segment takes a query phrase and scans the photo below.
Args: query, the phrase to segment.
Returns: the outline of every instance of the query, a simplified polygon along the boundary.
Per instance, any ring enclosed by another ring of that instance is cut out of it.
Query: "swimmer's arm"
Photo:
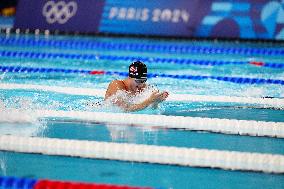
[[[146,108],[153,103],[153,100],[150,98],[147,99],[141,103],[137,104],[129,105],[125,105],[124,107],[120,106],[127,112],[131,112],[145,109]]]
[[[113,101],[111,102],[121,108],[125,111],[127,112],[131,112],[141,110],[146,108],[153,103],[153,100],[151,98],[147,99],[141,103],[137,104],[129,104],[120,98],[119,97],[117,98]]]
[[[129,104],[120,98],[119,97],[117,98],[113,100],[112,99],[112,103],[123,109],[123,110],[127,112],[131,112],[140,110],[144,109],[153,103],[154,102],[150,99],[151,98],[147,99],[141,103],[137,104]]]
[[[129,112],[132,111],[136,111],[141,110],[146,108],[152,104],[153,104],[154,108],[157,108],[158,104],[166,99],[168,96],[169,95],[168,92],[164,92],[160,93],[158,91],[154,91],[156,92],[153,92],[151,96],[147,99],[141,103],[127,106],[124,107],[124,110]]]
[[[141,110],[147,108],[147,107],[155,102],[157,104],[164,100],[168,95],[168,93],[167,92],[165,97],[164,95],[166,93],[160,93],[157,91],[155,91],[149,98],[145,100],[141,103],[137,104],[129,104],[119,98],[115,99],[115,100],[113,103],[123,109],[127,112],[129,112]],[[113,95],[114,95],[120,90],[124,90],[123,85],[122,87],[116,79],[115,81],[111,82],[109,86],[105,95],[105,100]],[[164,97],[162,97],[163,95]]]
[[[155,102],[157,103],[153,103],[151,107],[153,108],[151,109],[157,109],[159,106],[159,102]]]

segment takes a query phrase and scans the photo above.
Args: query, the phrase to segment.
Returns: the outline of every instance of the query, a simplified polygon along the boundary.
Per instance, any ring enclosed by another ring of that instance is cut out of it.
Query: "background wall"
[[[98,33],[129,34],[164,36],[191,37],[209,37],[263,39],[284,40],[284,0],[275,0],[273,1],[263,0],[171,0],[71,0],[19,0],[16,15],[15,28],[43,29],[79,32]]]

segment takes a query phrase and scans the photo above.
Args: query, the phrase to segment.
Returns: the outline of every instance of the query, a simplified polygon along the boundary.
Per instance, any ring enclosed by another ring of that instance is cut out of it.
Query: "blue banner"
[[[104,6],[104,0],[19,0],[16,13],[15,28],[30,29],[44,29],[64,31],[79,32],[98,32],[99,23],[102,15],[102,11]]]
[[[100,33],[127,34],[166,36],[189,37],[209,37],[263,39],[269,39],[284,40],[284,0],[278,0],[271,1],[265,0],[229,0],[225,1],[215,0],[157,0],[155,1],[143,0],[47,0],[20,0],[18,5],[16,17],[15,28],[43,29],[69,31]]]
[[[126,34],[149,34],[154,35],[189,36],[193,36],[195,31],[194,30],[195,26],[200,22],[200,15],[196,9],[196,6],[200,0],[182,1],[163,0],[155,1],[140,1],[110,0],[106,0],[106,1],[99,29],[102,32],[112,32]]]

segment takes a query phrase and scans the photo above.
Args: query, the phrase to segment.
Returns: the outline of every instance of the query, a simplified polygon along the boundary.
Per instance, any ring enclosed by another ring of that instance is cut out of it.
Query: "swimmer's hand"
[[[170,94],[166,91],[165,90],[162,94],[163,98],[163,100],[167,100],[166,99],[169,95]]]
[[[158,103],[163,101],[168,97],[169,93],[165,91],[164,92],[154,91],[149,98],[153,103],[157,103],[158,101]]]

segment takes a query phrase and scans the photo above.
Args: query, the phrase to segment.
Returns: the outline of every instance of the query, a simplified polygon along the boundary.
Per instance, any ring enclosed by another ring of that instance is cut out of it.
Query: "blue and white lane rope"
[[[72,157],[91,158],[113,160],[162,164],[197,167],[202,167],[219,168],[233,170],[258,171],[270,173],[284,173],[284,156],[280,155],[256,153],[203,149],[162,146],[136,144],[120,143],[79,140],[58,139],[52,138],[26,137],[3,135],[0,138],[0,150],[27,153],[36,153],[50,155],[70,156]]]
[[[65,40],[43,39],[36,39],[23,37],[17,36],[19,37],[0,37],[0,43],[4,45],[11,45],[34,46],[55,47],[59,48],[84,49],[92,49],[117,50],[121,50],[147,52],[180,53],[184,54],[191,53],[214,54],[232,54],[249,55],[282,56],[284,55],[284,48],[275,49],[277,48],[259,48],[237,47],[214,47],[202,46],[186,45],[164,44],[156,44],[132,42],[117,42],[119,43],[110,42],[78,40]]]
[[[41,58],[48,59],[62,58],[80,60],[99,60],[122,61],[127,61],[131,62],[136,60],[140,60],[146,63],[166,63],[182,65],[188,65],[211,66],[234,65],[249,65],[265,67],[280,69],[284,69],[284,64],[280,63],[276,63],[256,61],[236,61],[214,60],[198,60],[182,58],[160,58],[133,56],[126,56],[104,55],[85,54],[55,53],[36,52],[26,51],[14,51],[0,50],[0,57],[23,58],[28,58],[37,59]]]
[[[101,75],[117,75],[125,77],[129,76],[127,72],[106,71],[100,70],[91,70],[75,69],[53,68],[33,67],[11,66],[0,66],[0,72],[21,73],[54,73],[75,74],[80,74]],[[192,80],[202,80],[211,79],[215,80],[235,83],[242,84],[271,84],[284,85],[284,80],[275,79],[253,78],[236,77],[224,76],[213,76],[191,75],[184,75],[162,74],[153,74],[149,73],[148,75],[147,73],[148,78],[155,78],[159,77],[164,78],[183,79]]]

